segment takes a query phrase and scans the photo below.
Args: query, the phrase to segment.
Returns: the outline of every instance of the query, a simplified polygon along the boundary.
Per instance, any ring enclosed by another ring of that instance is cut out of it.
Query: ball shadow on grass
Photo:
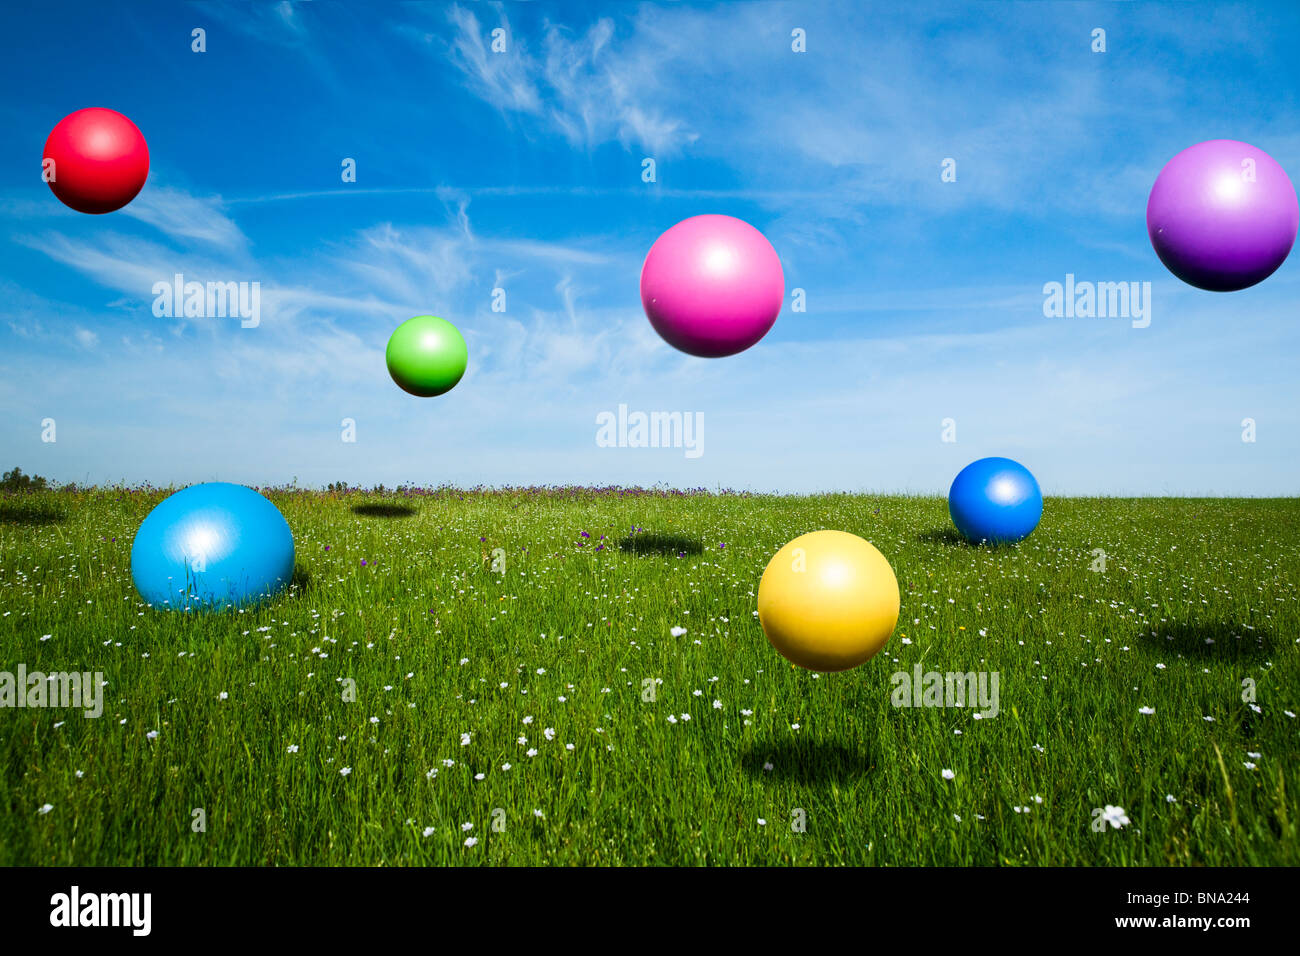
[[[358,516],[367,517],[390,518],[402,518],[414,516],[417,512],[416,508],[410,505],[396,504],[373,503],[371,504],[359,504],[352,507],[351,511]]]
[[[68,513],[65,506],[38,498],[28,500],[18,499],[0,500],[0,523],[34,526],[62,523],[68,519]]]
[[[956,547],[973,547],[956,529],[949,527],[927,530],[917,535],[915,540],[920,543],[927,544],[938,544]]]
[[[763,781],[795,783],[805,785],[841,783],[868,777],[873,773],[873,756],[862,744],[849,745],[841,741],[824,741],[803,736],[776,744],[754,744],[741,755],[741,767],[750,776]],[[764,769],[770,762],[772,770]]]
[[[682,554],[697,555],[703,553],[703,545],[699,539],[681,535],[642,532],[626,536],[617,544],[620,550],[635,554],[656,554],[666,556],[677,556]]]
[[[1277,652],[1277,644],[1271,631],[1257,628],[1253,629],[1239,622],[1223,621],[1164,622],[1142,631],[1132,638],[1132,647],[1154,656],[1167,656],[1174,653],[1205,660],[1262,660]]]
[[[308,589],[312,582],[312,576],[310,571],[304,566],[300,564],[295,564],[289,587],[300,591],[304,591]]]
[[[927,544],[937,544],[952,547],[992,551],[1013,550],[1019,542],[1012,541],[993,541],[983,540],[977,543],[970,541],[954,528],[948,527],[939,529],[932,529],[918,534],[915,539],[918,543]]]

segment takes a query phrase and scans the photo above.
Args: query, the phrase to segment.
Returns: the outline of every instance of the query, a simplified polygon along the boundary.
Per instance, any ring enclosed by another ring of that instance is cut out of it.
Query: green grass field
[[[1299,864],[1300,504],[1297,500],[1049,499],[1041,527],[1017,548],[972,548],[953,537],[943,499],[837,495],[780,497],[570,489],[389,495],[270,492],[295,532],[298,572],[289,593],[246,613],[185,614],[144,608],[130,581],[130,539],[162,491],[102,490],[15,495],[0,501],[0,671],[102,671],[107,684],[102,717],[55,709],[0,709],[0,864],[867,864],[1092,865]],[[855,532],[873,542],[893,564],[903,596],[899,628],[880,654],[854,671],[820,675],[791,667],[766,642],[754,613],[759,576],[773,552],[793,536],[824,527]],[[999,673],[999,715],[979,721],[971,709],[891,706],[891,675],[920,663],[926,671]],[[1098,810],[1122,806],[1130,823],[1096,832]]]

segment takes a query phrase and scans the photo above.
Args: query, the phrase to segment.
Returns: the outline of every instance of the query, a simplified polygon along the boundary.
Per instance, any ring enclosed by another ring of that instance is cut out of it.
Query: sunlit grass
[[[64,710],[0,709],[0,863],[104,864],[1300,864],[1296,837],[1300,692],[1300,504],[1293,500],[1051,499],[1036,534],[1016,548],[971,548],[951,535],[943,499],[857,496],[770,497],[573,490],[391,496],[272,492],[296,535],[298,572],[290,593],[247,613],[187,615],[143,608],[129,580],[130,538],[161,492],[101,491],[50,494],[0,518],[0,670],[101,670],[108,684],[100,719]],[[770,555],[791,537],[823,527],[869,538],[893,563],[904,596],[899,628],[879,656],[847,674],[817,675],[791,667],[767,645],[754,615],[758,579]],[[968,708],[892,708],[890,675],[920,662],[926,671],[998,671],[1001,713],[978,721]],[[1131,823],[1095,832],[1095,812],[1122,806]]]

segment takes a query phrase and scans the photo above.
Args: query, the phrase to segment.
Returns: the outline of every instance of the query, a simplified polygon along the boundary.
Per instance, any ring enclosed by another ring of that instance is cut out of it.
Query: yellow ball
[[[762,576],[757,597],[759,620],[768,640],[778,652],[793,663],[814,671],[843,671],[857,666],[876,654],[895,630],[900,609],[900,595],[896,577],[886,558],[872,544],[853,534],[832,530],[822,530],[800,536],[782,547],[772,558]]]

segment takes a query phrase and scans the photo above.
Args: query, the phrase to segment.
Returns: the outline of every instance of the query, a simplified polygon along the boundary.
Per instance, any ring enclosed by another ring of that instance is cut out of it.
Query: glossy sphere
[[[1271,275],[1289,255],[1300,225],[1300,203],[1287,173],[1268,154],[1248,144],[1231,140],[1212,140],[1189,147],[1171,159],[1161,171],[1151,191],[1147,207],[1148,234],[1160,259],[1174,275],[1193,286],[1211,291],[1235,291],[1254,285]]]
[[[887,560],[872,544],[853,534],[832,530],[822,530],[800,536],[782,547],[773,557],[762,575],[757,600],[760,624],[773,647],[790,662],[813,671],[843,671],[857,666],[876,654],[894,631],[900,610],[900,596],[896,577]]]
[[[290,584],[294,568],[294,543],[290,528],[274,504],[251,488],[227,483],[206,483],[189,487],[168,497],[149,513],[134,538],[131,555],[132,577],[141,597],[155,608],[178,609],[248,605],[275,594]]]
[[[386,363],[391,377],[402,389],[416,396],[429,397],[440,395],[452,389],[463,376],[467,368],[468,352],[464,338],[454,325],[442,318],[426,315],[412,318],[403,323],[393,332],[386,349]]]
[[[955,478],[949,492],[950,515],[959,532],[971,542],[1008,543],[1020,541],[1029,535],[1039,523],[1043,508],[1041,491],[1034,477],[1025,467],[1010,459],[997,457],[979,459],[965,467]]]
[[[45,142],[43,159],[54,163],[49,185],[57,198],[72,209],[89,214],[102,214],[117,210],[129,203],[140,191],[146,180],[149,168],[149,152],[143,135],[128,118],[109,108],[88,108],[71,113],[57,124]]]
[[[652,246],[643,265],[640,282],[641,301],[652,326],[667,343],[686,353],[702,357],[720,357],[739,353],[757,343],[772,327],[781,309],[784,295],[784,278],[780,260],[770,243],[758,230],[739,219],[723,215],[699,215],[680,222],[661,235]]]

